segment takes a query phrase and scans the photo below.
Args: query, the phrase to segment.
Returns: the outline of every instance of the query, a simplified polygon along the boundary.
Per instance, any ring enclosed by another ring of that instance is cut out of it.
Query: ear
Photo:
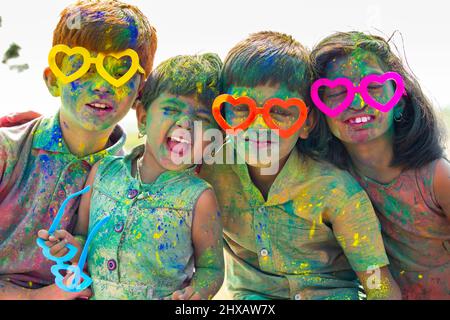
[[[137,99],[134,104],[133,108],[136,110],[136,114],[138,125],[138,129],[140,133],[145,133],[146,129],[147,119],[147,112],[145,109],[145,107],[142,102],[138,99]]]
[[[44,71],[43,76],[45,82],[48,89],[50,93],[53,97],[59,97],[61,93],[60,90],[57,80],[57,78],[51,70],[47,67]]]
[[[141,75],[141,79],[139,87],[139,93],[142,93],[143,88],[144,89],[147,79],[146,80],[145,76]]]
[[[133,105],[132,108],[133,110],[137,110],[137,105],[139,104],[135,103],[139,101],[139,100],[142,95],[143,91],[144,88],[146,83],[146,79],[145,77],[141,75],[140,78],[140,83],[138,89],[138,97],[136,101]]]
[[[406,106],[406,103],[405,98],[402,98],[397,104],[394,108],[394,117],[400,117],[402,114]]]
[[[299,137],[304,140],[306,140],[309,136],[310,132],[314,129],[317,124],[318,118],[316,112],[311,112],[311,108],[308,108],[308,110],[309,110],[307,119],[305,122],[305,123],[300,130]]]

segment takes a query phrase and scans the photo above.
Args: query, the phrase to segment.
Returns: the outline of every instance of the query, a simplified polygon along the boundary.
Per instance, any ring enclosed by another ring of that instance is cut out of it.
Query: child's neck
[[[96,153],[107,148],[109,143],[109,139],[115,127],[102,131],[92,132],[94,131],[88,131],[71,121],[61,112],[60,115],[60,124],[64,140],[70,151],[70,152],[78,157],[82,157]]]
[[[160,165],[153,155],[149,152],[147,147],[144,153],[143,158],[138,158],[136,162],[136,170],[139,170],[139,175],[143,184],[150,184],[154,182],[159,176],[167,170]]]
[[[276,173],[272,175],[262,174],[261,172],[262,168],[247,165],[250,177],[253,183],[261,193],[266,201],[267,201],[270,189],[278,175],[280,173],[287,161],[288,157],[284,157],[286,158],[281,159],[279,163],[279,168]]]
[[[381,183],[389,183],[400,175],[402,169],[398,167],[392,167],[391,164],[393,157],[393,132],[388,131],[386,134],[366,143],[352,144],[344,144],[352,160],[354,166],[358,173],[364,176],[368,177]]]

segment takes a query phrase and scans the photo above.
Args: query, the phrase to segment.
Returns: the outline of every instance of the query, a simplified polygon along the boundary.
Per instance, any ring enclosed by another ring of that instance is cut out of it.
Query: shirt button
[[[260,253],[261,255],[261,256],[265,257],[268,256],[269,253],[268,250],[264,249],[262,249]]]
[[[137,197],[139,193],[138,190],[134,189],[130,189],[132,190],[129,190],[128,194],[128,198],[131,199],[133,199]]]
[[[124,227],[124,223],[122,222],[118,222],[115,226],[114,228],[115,232],[120,233],[123,231]]]
[[[301,300],[302,298],[301,294],[296,294],[294,298],[296,300]]]
[[[113,271],[117,268],[117,264],[115,260],[113,259],[112,259],[107,262],[107,266],[109,271]]]

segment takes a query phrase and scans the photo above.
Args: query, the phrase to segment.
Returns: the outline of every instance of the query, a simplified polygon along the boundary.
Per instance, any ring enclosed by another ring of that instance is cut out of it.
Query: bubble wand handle
[[[79,261],[78,265],[81,271],[82,269],[83,271],[87,258],[88,250],[91,242],[92,240],[103,226],[105,224],[109,221],[111,217],[107,216],[97,223],[89,234],[82,252]]]

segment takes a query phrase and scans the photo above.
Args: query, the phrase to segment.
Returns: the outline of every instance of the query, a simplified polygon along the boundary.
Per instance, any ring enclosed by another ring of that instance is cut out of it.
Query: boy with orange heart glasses
[[[0,217],[0,299],[72,299],[89,296],[91,292],[65,293],[52,283],[54,278],[51,272],[51,262],[43,256],[40,249],[35,243],[38,230],[48,229],[63,201],[71,194],[82,189],[93,165],[106,156],[120,154],[126,138],[124,131],[117,125],[130,110],[145,82],[145,75],[151,71],[157,44],[156,32],[139,9],[119,1],[105,0],[100,1],[82,0],[64,10],[54,33],[53,48],[49,56],[49,66],[44,73],[44,79],[52,96],[61,97],[61,106],[56,115],[48,118],[42,117],[15,128],[0,128]],[[75,214],[79,204],[79,200],[69,203],[61,228],[72,231],[75,223]],[[80,21],[75,27],[71,21]]]
[[[307,118],[308,92],[311,78],[308,51],[290,36],[273,32],[261,32],[252,35],[234,47],[226,59],[220,80],[223,93],[213,104],[213,113],[218,123],[229,136],[241,134],[244,147],[235,149],[245,160],[245,164],[204,166],[201,174],[215,189],[222,214],[226,254],[227,288],[235,299],[358,299],[360,295],[359,279],[369,299],[395,299],[400,297],[399,291],[387,268],[388,262],[375,213],[365,192],[349,174],[319,160],[320,146],[315,143],[321,131],[318,119],[321,115],[312,108]],[[264,174],[263,170],[268,164],[259,162],[257,155],[252,155],[252,145],[257,153],[269,148],[279,156],[275,160],[279,169],[273,174]],[[266,138],[266,130],[276,132],[280,139]]]

